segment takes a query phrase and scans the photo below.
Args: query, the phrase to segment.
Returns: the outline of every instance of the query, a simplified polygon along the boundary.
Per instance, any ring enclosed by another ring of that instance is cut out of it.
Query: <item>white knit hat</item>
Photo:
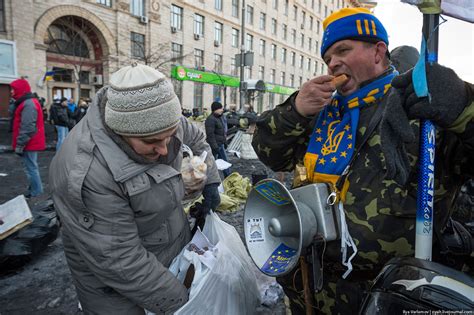
[[[119,135],[140,137],[153,135],[174,127],[178,124],[181,116],[181,107],[172,85],[161,72],[148,66],[135,63],[130,66],[123,67],[113,74],[110,79],[110,86],[107,92],[107,102],[105,108],[105,122],[109,128]]]

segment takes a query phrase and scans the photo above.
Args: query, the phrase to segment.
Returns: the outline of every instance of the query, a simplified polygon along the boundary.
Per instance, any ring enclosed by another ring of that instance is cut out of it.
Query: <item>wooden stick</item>
[[[303,256],[301,256],[300,259],[303,286],[304,294],[305,305],[306,315],[312,315],[313,313],[312,293],[311,292],[309,283],[309,279],[308,266]]]

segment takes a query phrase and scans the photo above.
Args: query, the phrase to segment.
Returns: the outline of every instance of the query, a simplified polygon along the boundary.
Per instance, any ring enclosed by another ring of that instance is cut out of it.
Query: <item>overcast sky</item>
[[[455,70],[460,77],[467,81],[474,83],[474,25],[448,16],[442,16],[448,21],[440,25],[438,62]],[[422,14],[417,7],[404,3],[399,0],[380,0],[375,8],[375,14],[381,21],[384,25],[389,35],[389,46],[390,50],[401,45],[410,45],[416,47],[419,51],[421,44],[423,19]]]

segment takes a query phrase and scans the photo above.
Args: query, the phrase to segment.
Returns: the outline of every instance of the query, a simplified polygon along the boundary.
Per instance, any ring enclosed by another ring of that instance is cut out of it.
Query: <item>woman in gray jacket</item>
[[[203,195],[213,209],[220,203],[217,187],[220,181],[215,163],[203,132],[190,124],[181,115],[181,107],[170,82],[158,71],[147,66],[134,64],[119,70],[110,77],[110,85],[99,91],[90,109],[90,113],[76,125],[63,144],[63,148],[54,158],[50,168],[50,180],[55,205],[62,224],[62,233],[64,248],[84,314],[144,314],[144,308],[158,314],[170,314],[186,303],[188,296],[187,290],[168,269],[170,263],[191,238],[187,218],[180,203],[185,193],[181,175],[182,143],[187,144],[197,155],[207,150],[207,181]]]

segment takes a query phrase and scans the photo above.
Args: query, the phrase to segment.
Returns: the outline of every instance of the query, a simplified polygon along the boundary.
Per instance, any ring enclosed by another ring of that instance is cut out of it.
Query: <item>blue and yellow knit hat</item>
[[[373,42],[382,41],[388,45],[388,35],[383,25],[368,9],[362,8],[343,8],[327,17],[323,22],[324,33],[321,48],[321,56],[324,56],[324,54],[335,42],[346,39],[350,39]]]

